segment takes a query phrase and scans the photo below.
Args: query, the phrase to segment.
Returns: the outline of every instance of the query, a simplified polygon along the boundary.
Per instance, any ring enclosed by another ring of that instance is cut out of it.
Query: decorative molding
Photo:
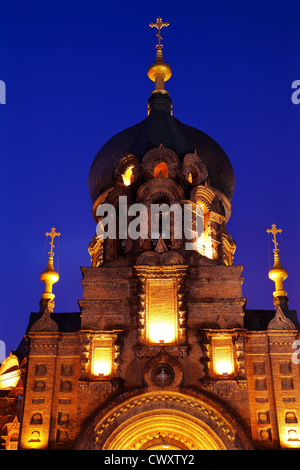
[[[206,381],[225,380],[229,382],[233,378],[243,383],[246,377],[246,364],[245,341],[246,330],[237,328],[232,329],[224,328],[220,328],[219,323],[215,329],[203,329],[199,330],[199,341],[203,356],[199,359],[203,367],[203,376],[200,380],[204,383]],[[225,335],[231,337],[233,348],[234,374],[228,379],[219,378],[215,377],[212,368],[212,359],[213,355],[212,344],[212,338],[221,337]]]
[[[91,242],[89,243],[88,247],[89,255],[90,253],[91,265],[93,267],[98,267],[103,264],[103,245],[104,241],[102,238],[94,236]]]
[[[204,388],[211,392],[215,393],[222,398],[231,399],[236,393],[241,394],[243,390],[245,390],[247,386],[247,381],[229,380],[204,380],[203,383]]]
[[[53,311],[54,305],[54,304],[53,300],[43,299],[42,299],[40,303],[40,312],[42,312],[42,315],[40,319],[35,322],[32,326],[30,330],[30,332],[57,332],[59,329],[57,324],[50,316]]]
[[[106,380],[86,382],[87,381],[79,381],[78,384],[80,392],[87,393],[95,399],[96,398],[102,401],[120,387],[120,380],[116,379],[107,380]]]
[[[86,380],[88,376],[88,369],[90,353],[91,341],[92,336],[90,332],[86,332],[82,331],[80,335],[80,341],[81,345],[80,352],[80,379],[78,380]]]
[[[120,335],[124,330],[96,330],[98,331],[88,330],[84,331],[82,330],[80,334],[81,349],[80,350],[80,381],[110,380],[113,376],[114,379],[119,374],[120,360],[120,346],[119,341]],[[113,367],[112,376],[101,378],[95,378],[92,374],[91,366],[93,358],[92,359],[94,344],[94,342],[100,339],[105,339],[108,338],[112,339],[112,347]]]
[[[203,392],[182,388],[178,392],[172,391],[159,391],[147,392],[147,388],[139,388],[124,393],[116,398],[113,403],[111,402],[96,415],[83,431],[81,436],[77,442],[76,449],[107,449],[107,441],[118,426],[133,418],[139,421],[139,415],[152,410],[154,405],[155,410],[177,410],[193,417],[205,423],[217,434],[227,449],[253,449],[253,445],[237,419],[223,406],[218,402],[211,398]]]
[[[295,326],[292,321],[287,318],[284,314],[280,306],[279,305],[276,309],[276,313],[274,318],[269,322],[268,326],[268,330],[296,330]]]
[[[136,266],[165,266],[184,265],[185,261],[182,255],[178,252],[174,250],[169,251],[165,251],[159,252],[159,249],[154,251],[148,251],[144,252],[140,255],[136,261]],[[161,238],[157,244],[159,244]]]
[[[146,328],[146,284],[148,279],[167,279],[174,280],[177,284],[177,294],[176,292],[177,304],[176,311],[178,326],[178,332],[177,345],[186,345],[186,332],[185,317],[186,311],[182,309],[182,302],[183,295],[180,291],[182,286],[182,282],[187,270],[188,265],[158,266],[141,265],[135,267],[137,274],[141,281],[139,290],[140,308],[138,311],[139,319],[138,333],[139,331],[139,341],[141,345],[147,345]]]
[[[172,387],[176,387],[180,386],[183,378],[183,371],[181,366],[177,360],[166,352],[164,348],[162,348],[159,354],[152,358],[148,362],[145,367],[143,373],[144,381],[148,386],[161,388],[172,385]],[[155,376],[158,374],[158,377]]]

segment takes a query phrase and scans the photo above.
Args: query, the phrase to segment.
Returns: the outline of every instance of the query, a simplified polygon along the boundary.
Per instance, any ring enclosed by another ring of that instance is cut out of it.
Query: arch
[[[218,199],[212,188],[211,188],[206,185],[197,185],[193,190],[191,194],[192,200],[193,200],[197,203],[203,203],[207,207],[209,211],[212,211],[216,212],[220,214],[221,212],[221,207]]]
[[[0,390],[13,390],[17,385],[20,379],[21,373],[19,366],[19,361],[17,357],[11,352],[9,356],[4,360],[0,366]]]
[[[139,167],[138,158],[132,154],[128,154],[123,157],[119,162],[115,170],[114,176],[115,182],[119,183],[125,186],[129,186],[138,178],[139,174]]]
[[[137,389],[119,396],[116,403],[111,402],[106,408],[100,410],[83,431],[76,444],[76,449],[114,450],[132,450],[149,449],[155,446],[170,445],[180,449],[209,450],[234,450],[253,449],[253,445],[241,425],[232,414],[219,403],[210,398],[203,393],[183,389],[166,389],[157,391],[146,389]]]
[[[10,352],[10,355],[1,363],[0,368],[0,375],[4,374],[5,373],[10,372],[19,368],[19,361],[17,357]]]
[[[196,149],[194,154],[189,153],[185,155],[183,160],[182,171],[186,178],[190,183],[194,185],[198,185],[207,179],[208,175],[207,169],[204,163],[198,156]]]
[[[145,179],[150,179],[158,177],[161,171],[165,178],[174,178],[178,175],[179,161],[178,156],[171,149],[165,148],[162,144],[158,147],[154,148],[147,151],[143,158],[142,165],[142,172]]]
[[[173,250],[161,254],[152,251],[148,251],[144,252],[137,258],[136,262],[136,266],[144,265],[155,266],[162,265],[169,266],[180,265],[184,265],[185,261],[183,257],[179,252]]]
[[[158,203],[162,201],[166,201],[169,205],[170,204],[175,201],[180,201],[184,199],[184,192],[182,188],[174,181],[170,179],[162,178],[159,175],[158,178],[146,181],[138,190],[137,195],[137,200],[150,205],[151,204]]]
[[[0,437],[3,441],[5,450],[17,450],[18,448],[19,432],[20,427],[20,423],[17,415],[15,415],[12,421],[6,422],[3,426],[1,431],[0,432]]]
[[[152,410],[139,414],[137,419],[133,417],[117,428],[109,437],[104,445],[103,450],[136,450],[152,448],[162,439],[166,446],[172,446],[176,441],[178,449],[201,450],[225,450],[226,448],[221,440],[205,423],[201,423],[192,416],[180,411],[164,409],[166,410]]]
[[[206,184],[201,184],[193,188],[191,192],[191,198],[193,202],[206,204],[209,210],[214,212],[225,217],[225,223],[227,223],[230,218],[231,214],[231,204],[228,198],[222,193],[216,189],[211,187]]]

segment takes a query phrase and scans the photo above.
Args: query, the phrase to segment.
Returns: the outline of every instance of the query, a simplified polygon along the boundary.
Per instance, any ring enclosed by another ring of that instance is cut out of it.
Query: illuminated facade
[[[298,362],[292,359],[299,332],[296,312],[288,309],[287,294],[282,287],[287,274],[280,264],[276,239],[277,227],[270,229],[274,236],[274,267],[269,276],[275,282],[274,311],[246,310],[242,291],[242,266],[234,265],[235,244],[225,227],[231,215],[231,200],[234,188],[234,174],[228,157],[215,141],[202,132],[178,121],[172,114],[172,103],[164,85],[171,75],[171,68],[163,61],[159,30],[168,24],[159,19],[153,26],[158,29],[157,59],[148,71],[148,77],[156,83],[148,102],[148,116],[140,123],[116,135],[101,148],[91,166],[89,182],[94,218],[98,223],[97,208],[106,202],[118,209],[120,196],[126,196],[129,206],[139,202],[150,208],[151,204],[188,204],[192,209],[200,202],[204,208],[203,232],[193,231],[194,250],[185,248],[189,237],[177,238],[174,228],[174,214],[170,214],[170,235],[166,238],[161,236],[132,239],[102,239],[95,235],[88,246],[92,266],[82,268],[83,295],[78,313],[55,313],[53,286],[59,278],[54,268],[54,241],[60,234],[53,229],[47,234],[51,240],[48,266],[40,277],[45,286],[40,303],[40,311],[31,314],[24,341],[2,364],[0,370],[0,436],[2,449],[97,449],[101,450],[208,449],[222,450],[300,448],[300,379]]]

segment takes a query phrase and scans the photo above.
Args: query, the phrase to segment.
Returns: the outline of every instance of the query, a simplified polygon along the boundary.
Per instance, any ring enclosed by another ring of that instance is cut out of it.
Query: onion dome
[[[122,158],[128,154],[133,154],[141,161],[147,151],[162,144],[166,148],[173,150],[181,162],[187,153],[194,153],[195,149],[206,166],[210,185],[220,191],[231,201],[234,189],[234,173],[229,159],[225,152],[213,139],[203,132],[193,127],[182,123],[171,115],[171,100],[167,94],[159,92],[151,95],[148,103],[149,107],[149,116],[141,122],[120,132],[111,138],[99,151],[95,157],[90,170],[88,182],[90,195],[93,202],[105,191],[113,185],[113,177],[115,169]]]
[[[163,61],[160,29],[169,25],[158,18],[156,22],[149,25],[158,29],[158,40],[156,58],[155,62],[148,69],[148,77],[155,82],[155,87],[148,101],[148,117],[139,123],[120,132],[111,138],[97,153],[91,166],[88,182],[91,199],[95,202],[101,194],[113,186],[113,177],[120,160],[129,154],[135,155],[140,162],[147,151],[161,145],[175,152],[181,163],[186,154],[196,152],[206,166],[210,186],[218,190],[231,200],[233,195],[234,187],[234,173],[229,159],[224,151],[213,139],[203,132],[181,122],[172,115],[172,102],[164,85],[170,78],[172,74],[170,66]]]

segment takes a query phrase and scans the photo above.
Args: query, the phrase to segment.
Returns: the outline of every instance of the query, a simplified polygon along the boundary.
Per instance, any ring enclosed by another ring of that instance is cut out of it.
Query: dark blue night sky
[[[236,184],[228,230],[237,244],[235,263],[244,265],[244,297],[248,299],[247,308],[272,309],[274,284],[268,277],[273,255],[266,230],[273,223],[284,230],[279,238],[282,265],[290,272],[285,285],[292,309],[300,309],[299,205],[300,145],[300,106],[292,103],[292,82],[300,79],[300,1],[187,1],[178,3],[171,1],[152,2],[130,1],[27,1],[2,2],[0,22],[0,79],[6,83],[6,104],[0,107],[1,197],[1,313],[0,338],[6,343],[7,353],[19,345],[26,328],[31,311],[38,311],[43,286],[38,276],[46,266],[48,248],[44,234],[54,226],[62,233],[55,257],[55,267],[59,259],[60,281],[54,286],[56,312],[79,311],[77,302],[82,296],[80,266],[90,266],[88,244],[96,230],[87,184],[89,169],[95,155],[102,145],[117,132],[143,120],[147,114],[147,102],[154,85],[147,77],[147,68],[155,59],[155,32],[147,26],[160,15],[171,27],[163,30],[164,58],[172,67],[173,75],[166,85],[172,99],[174,117],[207,133],[221,145],[231,160],[236,175]]]

